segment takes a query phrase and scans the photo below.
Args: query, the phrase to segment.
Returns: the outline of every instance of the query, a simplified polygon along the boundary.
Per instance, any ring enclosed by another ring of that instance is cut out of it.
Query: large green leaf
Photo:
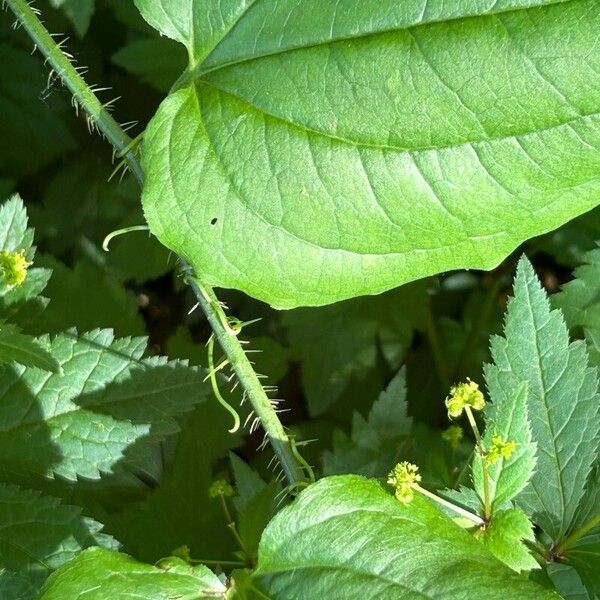
[[[303,598],[363,598],[461,600],[476,596],[488,600],[511,598],[542,600],[559,597],[518,576],[490,555],[483,546],[426,500],[418,497],[409,505],[404,505],[388,494],[375,482],[356,476],[338,476],[322,480],[303,492],[291,506],[282,510],[267,527],[261,541],[257,571],[251,580],[254,586],[261,588],[268,598],[291,600]]]
[[[598,204],[600,157],[600,48],[597,43],[600,14],[596,0],[468,0],[460,3],[441,0],[317,0],[251,1],[135,0],[146,20],[166,35],[187,45],[191,66],[156,113],[145,134],[143,160],[146,181],[142,202],[151,229],[164,244],[185,257],[207,283],[243,290],[278,307],[324,304],[357,295],[377,293],[423,276],[458,267],[491,268],[526,238],[552,229]]]
[[[97,480],[102,472],[111,472],[119,461],[137,462],[147,453],[148,445],[180,430],[175,416],[186,412],[205,398],[208,388],[204,381],[204,372],[189,367],[183,361],[168,361],[162,357],[142,358],[147,342],[142,338],[115,339],[111,331],[96,330],[78,337],[72,333],[61,334],[53,339],[46,347],[62,369],[62,374],[50,374],[40,369],[16,366],[6,367],[0,382],[0,469],[39,476],[59,475],[72,481],[78,476]]]
[[[583,264],[574,270],[575,279],[562,286],[561,292],[552,297],[552,305],[561,309],[570,328],[582,328],[585,336],[596,351],[600,351],[600,249],[596,248],[583,256]]]
[[[193,567],[179,559],[173,558],[162,561],[156,566],[140,563],[126,555],[97,548],[93,548],[84,552],[49,578],[40,595],[38,600],[112,600],[116,598],[127,600],[196,600],[224,598],[225,586],[204,564]]]
[[[509,301],[503,337],[497,336],[492,339],[491,348],[495,365],[487,370],[496,390],[503,386],[505,395],[516,388],[520,382],[528,382],[527,409],[533,440],[537,445],[537,468],[530,481],[517,500],[538,525],[555,541],[560,540],[569,529],[575,517],[598,446],[598,378],[596,370],[589,367],[585,343],[581,341],[569,343],[568,333],[562,314],[558,309],[551,312],[548,299],[530,263],[524,257],[519,264],[514,285],[514,297]]]

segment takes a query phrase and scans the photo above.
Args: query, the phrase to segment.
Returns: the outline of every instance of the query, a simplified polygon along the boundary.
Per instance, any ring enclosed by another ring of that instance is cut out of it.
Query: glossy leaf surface
[[[176,558],[163,560],[156,566],[140,563],[126,555],[95,548],[81,554],[50,577],[39,596],[39,600],[61,600],[68,598],[75,600],[112,600],[116,598],[142,600],[162,600],[189,599],[200,600],[214,598],[224,598],[225,586],[204,564],[193,567]]]
[[[543,600],[559,597],[518,576],[490,555],[482,545],[427,501],[418,496],[410,505],[403,505],[383,490],[378,483],[356,476],[338,476],[322,480],[300,495],[293,505],[281,511],[268,526],[261,541],[257,571],[253,579],[254,585],[262,589],[268,598],[290,600],[302,598],[380,598],[409,599],[420,598],[457,600],[472,598],[475,589],[478,596],[489,600],[511,598]]]
[[[237,288],[279,307],[325,304],[356,295],[377,293],[423,276],[455,268],[492,268],[525,239],[554,228],[596,205],[600,196],[600,121],[600,49],[597,44],[600,13],[595,0],[565,1],[523,0],[446,2],[442,0],[394,0],[224,1],[136,0],[147,22],[187,46],[191,66],[174,91],[162,104],[145,133],[143,206],[151,229],[164,244],[185,257],[208,284]]]

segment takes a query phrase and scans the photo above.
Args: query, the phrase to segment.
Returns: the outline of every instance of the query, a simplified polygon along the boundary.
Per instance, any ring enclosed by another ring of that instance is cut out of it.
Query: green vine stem
[[[37,16],[37,11],[30,6],[26,0],[5,0],[17,19],[18,23],[22,25],[62,82],[71,92],[76,103],[83,108],[93,123],[97,125],[99,129],[120,156],[125,158],[138,181],[142,181],[143,176],[141,168],[130,148],[131,140],[111,115],[107,108],[98,98],[93,91],[86,83],[76,68],[64,53]]]
[[[228,325],[227,318],[212,288],[195,278],[190,281],[195,295],[208,320],[216,338],[224,351],[269,439],[292,489],[305,484],[306,476],[293,451],[292,444],[283,427],[237,337]],[[132,147],[132,141],[87,84],[69,58],[61,49],[39,19],[36,10],[31,7],[26,0],[5,0],[20,25],[24,27],[30,37],[62,82],[71,92],[76,103],[83,108],[90,120],[111,144],[119,156],[123,157],[139,182],[143,184],[143,172]]]
[[[207,318],[216,338],[221,346],[240,382],[245,393],[268,436],[271,444],[281,464],[287,479],[292,485],[296,485],[305,480],[305,474],[294,454],[290,441],[266,393],[246,355],[238,338],[238,331],[234,330],[227,326],[227,318],[214,292],[211,287],[194,278],[190,278],[190,283],[201,307]]]

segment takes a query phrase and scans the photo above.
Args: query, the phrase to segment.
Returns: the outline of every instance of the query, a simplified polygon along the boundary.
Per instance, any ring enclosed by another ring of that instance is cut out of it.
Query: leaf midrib
[[[436,145],[423,145],[411,147],[353,140],[349,138],[312,128],[299,122],[295,122],[267,110],[253,103],[246,98],[222,87],[211,80],[197,78],[194,83],[210,87],[222,94],[229,96],[247,105],[253,110],[267,117],[283,123],[289,127],[299,130],[308,135],[319,136],[334,142],[353,146],[359,149],[370,149],[388,152],[406,153],[412,156],[462,148],[468,146],[475,148],[479,145],[510,140],[514,140],[518,142],[531,136],[565,127],[572,128],[573,123],[578,123],[587,119],[593,119],[600,116],[600,109],[579,114],[575,117],[554,123],[550,125],[534,129],[513,133],[468,139],[459,142]],[[193,85],[196,95],[198,95],[197,86]]]
[[[291,46],[287,48],[252,56],[245,57],[228,62],[213,65],[202,71],[203,65],[209,60],[218,47],[228,39],[241,19],[232,26],[207,55],[205,59],[192,70],[192,76],[196,78],[206,74],[244,63],[297,50],[306,50],[334,43],[355,40],[383,34],[419,28],[443,23],[458,22],[469,19],[477,19],[502,14],[508,14],[531,10],[541,10],[551,6],[576,2],[587,1],[585,0],[555,0],[548,3],[535,6],[502,9],[496,10],[492,8],[484,13],[438,19],[417,22],[398,27],[383,28],[375,31],[361,32],[354,35],[342,36],[305,45]],[[262,0],[258,0],[251,7],[255,8]],[[249,12],[245,11],[242,18]]]
[[[535,345],[536,353],[534,363],[539,377],[541,396],[541,400],[545,410],[546,424],[549,432],[553,450],[553,456],[558,476],[558,483],[560,491],[559,497],[561,510],[559,532],[557,537],[560,537],[564,532],[565,504],[565,487],[563,479],[563,472],[553,425],[550,418],[550,409],[548,402],[543,368],[541,362],[542,357],[539,345],[538,334],[541,328],[538,328],[534,309],[530,292],[529,281],[530,278],[526,276],[525,286],[525,297],[527,301],[528,310],[535,333],[533,337]],[[542,505],[546,506],[545,502],[540,495],[535,484],[535,478],[531,478],[530,484],[535,491]],[[547,514],[552,515],[553,511],[548,509]],[[551,319],[551,310],[548,313],[548,319]],[[567,352],[571,351],[569,345]]]

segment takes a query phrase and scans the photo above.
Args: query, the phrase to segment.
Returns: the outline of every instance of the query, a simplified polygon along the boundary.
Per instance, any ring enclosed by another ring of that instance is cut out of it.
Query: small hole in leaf
[[[211,225],[215,225],[216,224],[218,220],[217,217],[215,217],[210,221]]]

